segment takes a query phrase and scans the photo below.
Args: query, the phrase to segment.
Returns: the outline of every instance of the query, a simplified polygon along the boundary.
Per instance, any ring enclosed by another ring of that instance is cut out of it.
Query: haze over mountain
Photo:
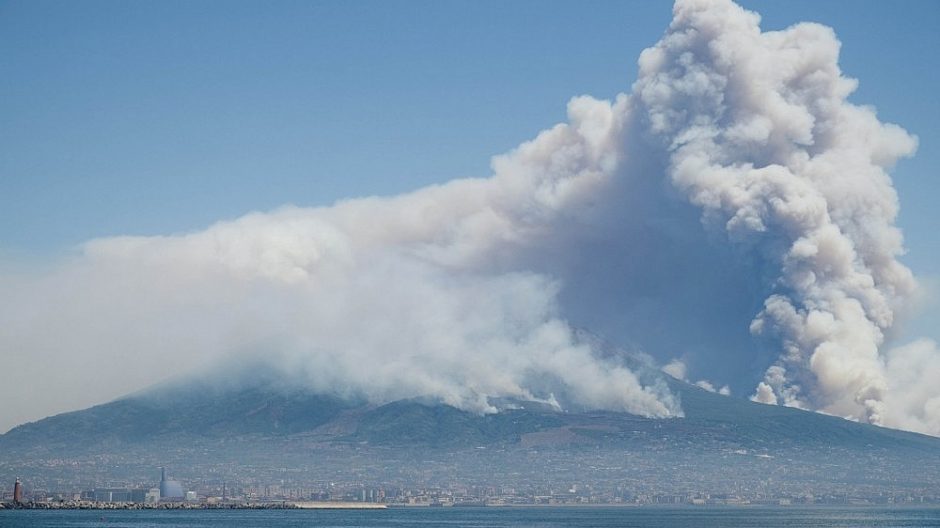
[[[507,399],[492,402],[500,412],[482,415],[439,403],[435,397],[420,397],[378,405],[359,400],[312,392],[300,386],[286,387],[278,373],[258,366],[253,378],[232,384],[231,378],[201,377],[164,384],[108,403],[18,426],[0,437],[6,464],[21,457],[42,459],[145,450],[158,445],[181,447],[204,439],[262,445],[286,439],[314,435],[322,442],[365,443],[377,446],[403,446],[446,449],[489,445],[563,447],[587,443],[610,447],[628,443],[637,448],[650,448],[650,443],[689,444],[701,448],[717,443],[762,451],[803,447],[809,451],[837,447],[895,451],[895,457],[912,453],[940,458],[940,438],[866,425],[838,418],[779,406],[769,406],[722,395],[661,374],[646,372],[646,379],[659,378],[681,402],[685,417],[665,419],[598,410],[564,411],[557,406],[541,402]]]
[[[940,463],[940,438],[889,429],[781,406],[771,406],[725,396],[646,370],[645,382],[660,376],[685,411],[685,418],[650,418],[612,411],[563,411],[546,403],[506,399],[492,402],[500,412],[482,415],[437,402],[433,397],[374,404],[285,386],[279,373],[256,367],[254,376],[231,383],[237,376],[198,378],[167,384],[82,411],[63,414],[17,427],[0,437],[0,479],[28,473],[35,486],[53,490],[103,480],[150,481],[157,465],[171,465],[176,476],[206,486],[235,481],[358,482],[365,485],[420,487],[437,485],[555,487],[584,483],[600,489],[618,486],[678,495],[706,490],[711,494],[789,496],[916,496],[940,483],[935,469]]]
[[[462,424],[505,420],[500,401],[535,402],[574,413],[590,410],[693,424],[695,393],[647,375],[575,328],[641,351],[657,363],[712,389],[727,386],[732,394],[765,403],[813,410],[862,422],[940,435],[940,349],[930,340],[895,346],[891,333],[919,286],[901,262],[902,236],[895,223],[899,205],[888,171],[899,158],[913,154],[918,141],[898,126],[879,122],[874,110],[847,101],[857,82],[843,76],[838,66],[839,43],[831,29],[806,22],[778,32],[761,32],[758,17],[727,0],[679,0],[663,39],[641,54],[637,82],[612,101],[577,96],[568,103],[568,121],[544,131],[516,149],[493,159],[491,177],[459,180],[393,197],[354,199],[319,208],[287,207],[218,223],[200,231],[157,237],[114,237],[88,241],[77,254],[46,270],[0,274],[0,348],[20,351],[31,360],[0,372],[0,398],[21,410],[45,393],[67,402],[93,384],[136,389],[180,371],[207,369],[226,362],[264,362],[275,366],[283,383],[316,394],[393,409],[402,399],[429,398]],[[703,396],[708,403],[766,416],[791,416],[849,427],[832,419]],[[4,441],[26,434],[32,426],[11,431]],[[105,408],[110,412],[137,400],[123,400]]]

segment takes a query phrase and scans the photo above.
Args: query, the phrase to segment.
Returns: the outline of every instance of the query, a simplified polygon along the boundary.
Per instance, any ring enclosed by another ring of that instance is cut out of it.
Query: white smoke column
[[[940,436],[940,389],[937,382],[940,371],[940,349],[934,341],[922,339],[902,347],[898,347],[888,351],[886,361],[886,375],[889,384],[885,406],[886,421],[894,427]]]
[[[288,208],[219,223],[201,232],[167,237],[119,237],[90,241],[76,258],[64,262],[50,273],[0,276],[0,347],[23,351],[30,361],[0,374],[3,397],[15,410],[42,407],[44,396],[65,394],[73,405],[87,405],[137,389],[162,377],[227,361],[234,350],[254,360],[260,356],[316,390],[364,397],[376,402],[426,395],[473,412],[495,412],[494,399],[509,397],[563,402],[580,407],[620,410],[651,417],[681,416],[680,405],[662,384],[642,381],[614,358],[598,358],[589,344],[581,343],[558,312],[558,279],[512,264],[527,240],[551,238],[552,226],[564,211],[581,211],[584,198],[595,196],[616,168],[623,107],[582,97],[569,104],[570,124],[559,125],[497,160],[492,178],[456,181],[396,197],[351,200],[323,208]]]
[[[910,271],[896,260],[902,249],[901,234],[893,225],[898,209],[897,198],[886,171],[899,157],[912,154],[917,141],[895,125],[880,123],[871,109],[856,106],[845,100],[857,83],[842,76],[837,61],[840,46],[831,29],[806,22],[778,32],[760,32],[758,16],[726,0],[679,0],[674,7],[674,19],[666,36],[640,57],[640,77],[633,90],[647,115],[648,129],[669,152],[668,178],[692,203],[702,208],[705,224],[722,230],[743,251],[757,252],[775,278],[772,294],[751,326],[753,333],[780,339],[782,353],[757,390],[756,400],[808,408],[878,424],[899,423],[884,414],[888,384],[885,362],[878,350],[893,322],[895,310],[915,286]]]

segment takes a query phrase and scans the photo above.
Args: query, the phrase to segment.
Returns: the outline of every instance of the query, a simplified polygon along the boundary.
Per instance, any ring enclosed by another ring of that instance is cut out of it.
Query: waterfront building
[[[159,502],[161,497],[159,488],[151,488],[145,495],[144,502],[147,504],[154,504]]]
[[[92,501],[108,503],[117,502],[132,502],[132,490],[125,488],[95,488],[92,492]]]
[[[146,500],[147,488],[135,488],[129,490],[130,496],[130,502],[139,503],[144,503]]]
[[[165,467],[161,467],[161,478],[159,490],[161,500],[168,501],[182,501],[185,497],[185,491],[181,483],[175,480],[168,480],[166,477],[166,471]]]

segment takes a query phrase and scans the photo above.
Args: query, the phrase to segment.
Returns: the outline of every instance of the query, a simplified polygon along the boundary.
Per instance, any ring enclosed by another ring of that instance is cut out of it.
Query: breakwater
[[[139,503],[123,502],[105,502],[78,500],[68,501],[31,501],[19,503],[7,502],[0,502],[0,509],[47,510],[197,510],[252,509],[386,509],[384,504],[346,502],[232,502],[218,503],[184,502]]]

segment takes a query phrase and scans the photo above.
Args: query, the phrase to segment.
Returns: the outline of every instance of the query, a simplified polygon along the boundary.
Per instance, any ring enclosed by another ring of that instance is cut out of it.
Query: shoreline
[[[437,506],[408,504],[383,503],[329,502],[305,501],[261,503],[240,502],[214,504],[200,503],[173,502],[152,504],[138,503],[112,503],[88,501],[65,501],[61,502],[28,502],[17,504],[10,502],[0,502],[0,511],[13,510],[89,510],[98,511],[169,510],[377,510],[400,509],[464,510],[475,509],[518,509],[522,508],[541,509],[569,509],[573,508],[594,509],[759,509],[767,508],[778,509],[842,509],[846,508],[871,509],[898,509],[915,508],[940,509],[940,505],[929,503],[877,504],[796,504],[788,505],[753,503],[747,504],[627,504],[623,503],[587,504],[510,504]]]
[[[346,509],[350,510],[375,509],[386,509],[388,505],[377,503],[330,502],[295,501],[291,502],[236,502],[211,504],[207,503],[173,502],[158,503],[154,504],[123,502],[69,501],[51,502],[26,502],[17,504],[10,502],[0,502],[0,511],[7,510],[251,510],[276,509],[280,510],[293,509]]]

